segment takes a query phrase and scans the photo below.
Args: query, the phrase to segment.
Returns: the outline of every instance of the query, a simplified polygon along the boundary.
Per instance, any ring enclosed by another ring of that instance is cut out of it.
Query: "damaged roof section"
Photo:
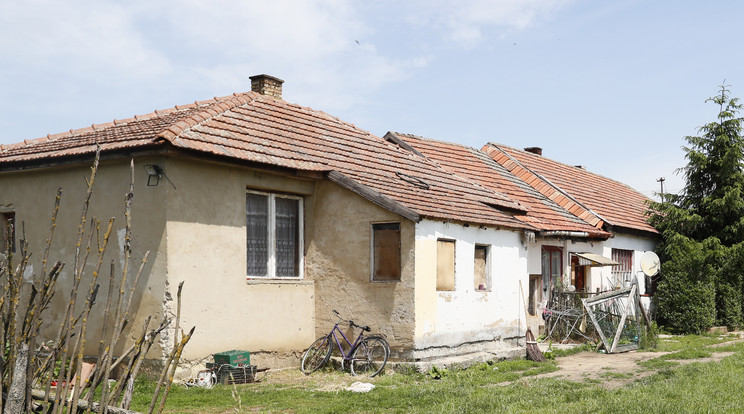
[[[523,168],[515,173],[517,163],[513,162],[510,169],[490,157],[486,152],[462,145],[433,140],[414,135],[390,132],[385,137],[394,137],[422,156],[430,159],[455,174],[473,181],[484,187],[497,191],[505,197],[518,203],[527,210],[522,214],[514,214],[516,218],[548,234],[556,232],[569,232],[575,234],[583,234],[587,237],[596,238],[609,238],[611,233],[602,229],[600,220],[588,220],[589,214],[581,215],[588,210],[559,204],[556,195],[562,194],[555,188],[550,194],[545,194],[532,186],[539,178],[533,174],[527,177],[527,171]]]

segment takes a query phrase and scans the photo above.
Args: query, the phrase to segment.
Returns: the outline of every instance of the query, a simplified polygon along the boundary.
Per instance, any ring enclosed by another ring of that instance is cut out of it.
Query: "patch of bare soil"
[[[657,370],[642,367],[637,363],[662,356],[669,353],[661,352],[632,351],[624,353],[605,354],[586,352],[559,358],[558,363],[559,371],[538,375],[532,378],[549,377],[554,377],[572,381],[596,381],[606,389],[615,389],[637,380],[655,374]],[[684,365],[694,362],[718,362],[722,359],[733,354],[733,352],[713,352],[711,357],[706,358],[679,360],[674,361]],[[728,345],[734,342],[741,342],[741,334],[739,339],[728,341],[710,346],[710,348],[716,348]]]

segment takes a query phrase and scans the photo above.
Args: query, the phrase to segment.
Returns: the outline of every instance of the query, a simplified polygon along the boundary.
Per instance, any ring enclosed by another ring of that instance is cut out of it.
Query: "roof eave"
[[[374,203],[392,212],[400,215],[414,222],[418,222],[422,219],[420,214],[399,202],[383,195],[371,188],[354,180],[351,178],[337,171],[333,170],[328,172],[326,175],[329,180],[349,190]]]

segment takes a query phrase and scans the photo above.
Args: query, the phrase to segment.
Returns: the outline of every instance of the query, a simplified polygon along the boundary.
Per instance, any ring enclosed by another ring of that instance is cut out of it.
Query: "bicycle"
[[[301,363],[301,371],[307,375],[317,370],[329,361],[334,347],[334,341],[340,352],[342,368],[348,363],[352,375],[363,375],[374,377],[383,371],[390,354],[389,344],[381,334],[364,336],[364,332],[371,332],[370,327],[358,325],[352,320],[343,320],[337,310],[332,311],[339,319],[328,334],[317,339],[313,343],[304,354]],[[349,322],[350,326],[361,330],[353,343],[346,337],[338,326],[343,321]],[[341,340],[342,338],[349,347],[348,355],[344,350]]]

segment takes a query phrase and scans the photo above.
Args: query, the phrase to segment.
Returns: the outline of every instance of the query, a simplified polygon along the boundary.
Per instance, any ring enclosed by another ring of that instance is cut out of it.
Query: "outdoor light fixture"
[[[144,165],[144,168],[148,176],[147,186],[158,186],[160,178],[163,174],[163,171],[160,166],[156,165]]]

